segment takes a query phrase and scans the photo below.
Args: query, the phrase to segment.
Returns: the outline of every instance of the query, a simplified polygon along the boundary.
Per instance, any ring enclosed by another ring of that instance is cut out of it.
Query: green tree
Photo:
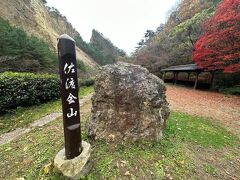
[[[0,19],[0,62],[4,62],[0,69],[0,71],[10,70],[15,71],[55,71],[56,69],[57,57],[55,53],[49,48],[48,44],[34,36],[28,36],[22,29],[15,27],[11,26],[8,22],[1,18]],[[21,63],[21,66],[18,65]]]

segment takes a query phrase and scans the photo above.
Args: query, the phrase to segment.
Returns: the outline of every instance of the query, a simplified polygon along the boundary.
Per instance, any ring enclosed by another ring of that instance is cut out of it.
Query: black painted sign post
[[[65,154],[67,159],[72,159],[80,154],[82,149],[81,144],[81,137],[80,114],[79,108],[78,89],[78,83],[76,63],[76,57],[75,42],[72,38],[65,34],[58,37],[58,49],[59,65],[59,69],[61,81],[61,98],[62,102],[63,120],[64,131],[65,147]]]

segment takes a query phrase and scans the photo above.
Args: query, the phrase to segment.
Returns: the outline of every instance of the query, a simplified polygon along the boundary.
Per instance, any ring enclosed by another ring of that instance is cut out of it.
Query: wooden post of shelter
[[[187,80],[189,81],[191,72],[188,72],[188,76]]]
[[[173,72],[173,82],[172,82],[174,85],[175,81],[175,75],[176,77],[174,70]]]
[[[162,78],[163,82],[165,81],[165,77],[166,73],[164,70]]]
[[[210,88],[211,90],[213,88],[213,84],[215,72],[213,71],[212,70],[211,75]]]
[[[179,72],[176,72],[174,78],[175,81],[174,84],[177,84],[178,78],[178,76]]]
[[[195,80],[194,89],[198,88],[197,87],[198,79],[198,77],[200,73],[198,72],[196,72],[196,76]]]

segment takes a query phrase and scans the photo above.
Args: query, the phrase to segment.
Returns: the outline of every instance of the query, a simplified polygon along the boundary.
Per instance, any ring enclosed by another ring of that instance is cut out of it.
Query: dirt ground
[[[222,124],[230,131],[235,134],[240,135],[240,96],[235,96],[225,95],[220,93],[200,90],[194,90],[189,88],[171,85],[167,85],[167,99],[170,105],[171,110],[185,112],[189,114],[208,118],[214,121]]]

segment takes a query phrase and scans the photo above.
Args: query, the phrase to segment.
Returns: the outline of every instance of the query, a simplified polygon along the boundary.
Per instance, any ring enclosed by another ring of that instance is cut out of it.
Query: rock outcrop
[[[94,29],[92,31],[92,35],[90,41],[91,45],[100,51],[106,56],[111,58],[113,60],[120,56],[123,57],[127,56],[126,55],[126,53],[122,50],[117,47],[107,38],[101,33]]]
[[[119,63],[112,65],[107,65],[102,67],[101,71],[97,77],[95,83],[95,93],[92,99],[92,117],[86,124],[88,136],[94,139],[105,139],[108,141],[120,141],[124,140],[128,141],[149,140],[158,140],[162,137],[162,132],[165,126],[170,111],[166,100],[165,91],[166,89],[163,81],[156,76],[152,74],[146,69],[140,66],[126,63]]]

